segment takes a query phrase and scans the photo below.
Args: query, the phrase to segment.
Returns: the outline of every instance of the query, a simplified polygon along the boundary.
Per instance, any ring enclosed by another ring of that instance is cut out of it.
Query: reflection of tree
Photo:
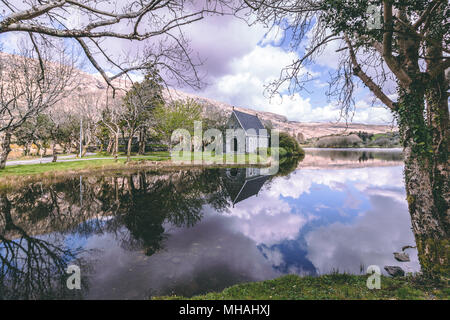
[[[104,176],[72,177],[54,181],[31,183],[21,189],[0,193],[0,257],[1,261],[0,278],[0,298],[55,298],[82,293],[66,290],[67,264],[75,259],[80,263],[80,250],[71,250],[65,243],[66,235],[80,239],[94,234],[113,233],[123,248],[134,250],[143,250],[148,256],[162,248],[166,234],[166,226],[182,227],[195,225],[202,217],[202,209],[206,204],[218,211],[225,211],[230,205],[230,200],[224,186],[221,169],[211,169],[161,173],[138,172],[125,175],[112,174]],[[82,282],[83,286],[87,287],[87,281]]]
[[[333,160],[346,160],[362,162],[366,161],[370,159],[376,159],[386,161],[402,161],[403,157],[401,152],[379,151],[369,151],[349,150],[341,150],[335,149],[333,150],[312,150],[308,152],[313,155],[322,157]]]
[[[370,159],[374,159],[373,153],[363,151],[359,157],[358,160],[358,162],[365,162],[369,160]]]
[[[85,236],[97,233],[114,232],[125,247],[138,249],[142,248],[149,254],[159,250],[164,236],[164,224],[168,223],[175,226],[193,226],[202,218],[201,209],[207,203],[219,211],[225,209],[228,205],[226,194],[221,185],[219,169],[215,170],[193,170],[160,174],[140,172],[121,176],[95,176],[84,178],[69,178],[51,183],[36,183],[7,194],[12,207],[12,212],[18,223],[31,234],[44,234],[52,232],[69,233]],[[20,233],[15,229],[15,237],[21,237]]]
[[[143,172],[123,178],[126,188],[121,188],[120,201],[121,207],[117,221],[121,225],[125,225],[129,233],[129,237],[123,237],[122,241],[129,247],[143,247],[146,254],[150,255],[159,250],[164,236],[164,223],[169,223],[177,227],[186,226],[192,226],[202,219],[201,210],[205,204],[209,204],[218,210],[225,208],[228,204],[219,182],[220,175],[218,170],[207,170],[205,171],[188,171],[173,173],[163,179],[157,179],[151,183],[147,182],[148,178],[147,174]]]
[[[0,230],[0,259],[1,263],[0,274],[0,298],[17,299],[43,299],[63,297],[67,296],[66,279],[67,279],[66,270],[68,262],[75,259],[78,251],[67,249],[61,243],[30,236],[19,226],[15,224],[11,215],[11,203],[5,194],[0,194],[1,204],[0,220],[3,222],[4,230]],[[19,236],[13,240],[6,238],[6,233],[13,233]]]
[[[287,176],[291,173],[296,170],[300,162],[304,159],[304,154],[303,156],[297,157],[288,157],[280,159],[279,168],[278,172],[276,176]]]

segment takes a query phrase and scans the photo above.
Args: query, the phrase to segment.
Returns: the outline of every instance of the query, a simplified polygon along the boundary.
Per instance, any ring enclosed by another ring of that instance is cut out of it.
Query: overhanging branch
[[[376,97],[392,110],[396,110],[395,104],[382,90],[362,69],[359,63],[358,63],[356,55],[353,47],[347,35],[344,36],[344,37],[348,47],[351,61],[352,61],[353,69],[354,74],[359,77],[364,84],[373,92]]]

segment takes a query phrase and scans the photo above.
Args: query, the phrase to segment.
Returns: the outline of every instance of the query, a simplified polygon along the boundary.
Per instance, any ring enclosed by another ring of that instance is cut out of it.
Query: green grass
[[[389,133],[375,133],[377,134],[373,134],[373,136],[371,138],[372,142],[373,141],[380,138],[389,138],[393,135]]]
[[[106,167],[123,167],[126,161],[124,158],[119,158],[117,162],[108,155],[94,155],[92,156],[82,157],[87,159],[92,158],[109,158],[107,159],[86,160],[72,161],[64,161],[52,163],[34,164],[29,164],[6,166],[6,169],[0,171],[0,177],[33,175],[52,172],[69,171],[73,171],[99,168]],[[149,155],[135,156],[130,157],[134,161],[144,160],[153,161],[169,160],[168,153],[155,152]]]
[[[175,161],[188,161],[201,160],[207,163],[219,163],[242,164],[257,164],[266,163],[268,159],[264,157],[257,154],[244,154],[230,155],[224,154],[221,156],[217,155],[213,152],[178,152],[178,155],[175,151],[173,154],[175,158],[171,158]]]
[[[192,300],[294,300],[348,299],[367,300],[381,299],[385,300],[390,299],[444,299],[448,300],[450,297],[450,291],[447,287],[441,286],[425,286],[408,278],[401,278],[381,277],[381,289],[375,289],[371,290],[366,287],[367,276],[361,275],[337,274],[331,274],[317,277],[301,277],[294,275],[288,275],[272,280],[257,282],[239,284],[225,289],[221,292],[214,292],[192,297]],[[166,300],[177,299],[188,299],[180,296],[164,296],[152,298]]]
[[[16,176],[28,176],[51,173],[64,172],[74,172],[82,170],[107,169],[118,169],[125,168],[126,154],[120,153],[117,163],[110,154],[101,153],[94,155],[86,156],[82,159],[93,159],[89,160],[60,161],[53,163],[31,164],[14,165],[8,166],[3,170],[0,171],[0,178],[10,179]],[[257,155],[251,154],[233,156],[230,158],[223,156],[224,163],[235,164],[255,164],[263,162],[268,159],[263,159]],[[140,161],[162,161],[171,159],[169,152],[153,152],[146,155],[131,155],[131,164],[140,165]],[[183,154],[182,158],[177,160],[188,161],[193,160],[195,155],[202,158],[204,162],[209,163],[219,162],[220,158],[215,157],[211,154],[205,152],[196,153],[190,152]]]
[[[73,161],[67,162],[60,162],[39,164],[19,165],[7,166],[4,170],[0,171],[0,177],[15,175],[28,175],[39,174],[48,172],[61,171],[74,170],[94,168],[115,164],[114,160],[104,159],[106,160]],[[123,159],[119,159],[117,164],[122,164],[125,162]]]

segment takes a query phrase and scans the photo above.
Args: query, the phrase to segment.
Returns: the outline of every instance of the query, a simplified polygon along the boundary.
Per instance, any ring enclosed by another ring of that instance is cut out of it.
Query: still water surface
[[[406,245],[415,246],[403,185],[401,154],[396,150],[325,150],[309,149],[303,162],[285,164],[279,175],[273,177],[259,176],[259,169],[212,169],[160,174],[148,172],[116,173],[105,176],[73,177],[50,182],[36,182],[20,189],[1,193],[0,238],[0,298],[144,299],[151,296],[175,294],[189,296],[222,289],[237,283],[270,279],[286,274],[317,275],[336,271],[360,274],[370,265],[399,265],[392,255]],[[71,264],[81,266],[82,290],[67,290],[65,269]],[[414,272],[420,269],[416,249],[407,249],[412,262],[400,264],[405,271]]]

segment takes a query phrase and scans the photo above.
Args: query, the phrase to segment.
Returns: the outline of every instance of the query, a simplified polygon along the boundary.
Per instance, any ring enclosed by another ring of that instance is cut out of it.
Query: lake
[[[180,295],[189,296],[219,290],[238,283],[271,279],[285,274],[316,275],[337,272],[364,274],[369,265],[378,265],[382,271],[385,265],[398,265],[408,272],[420,271],[416,249],[407,249],[411,262],[397,262],[392,252],[399,252],[403,246],[415,246],[403,181],[401,154],[399,150],[373,149],[308,149],[304,160],[283,163],[277,176],[263,176],[258,168],[193,170],[176,172],[112,172],[105,175],[74,176],[30,183],[18,189],[0,191],[0,299],[55,299],[144,299],[157,295]],[[80,267],[81,289],[69,290],[66,285],[68,265]]]

